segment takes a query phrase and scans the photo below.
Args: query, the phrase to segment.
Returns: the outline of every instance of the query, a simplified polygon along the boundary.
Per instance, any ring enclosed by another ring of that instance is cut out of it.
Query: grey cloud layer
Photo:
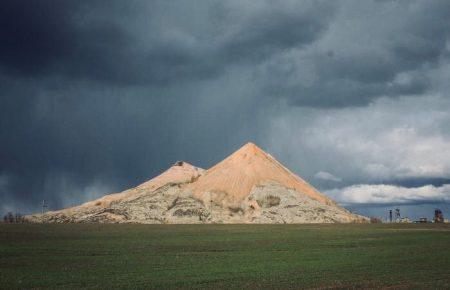
[[[450,26],[450,3],[446,1],[233,1],[74,1],[10,0],[0,4],[0,148],[0,201],[5,209],[16,206],[31,210],[44,197],[52,201],[54,208],[69,205],[109,191],[120,190],[152,177],[178,159],[184,159],[202,167],[211,166],[248,140],[254,141],[321,188],[386,182],[400,184],[422,180],[446,180],[450,178],[449,126]]]
[[[274,120],[271,131],[273,150],[286,159],[296,161],[290,166],[297,167],[307,175],[312,177],[315,172],[326,171],[342,179],[344,184],[392,182],[404,179],[407,184],[410,179],[419,179],[450,178],[450,152],[448,146],[450,139],[450,133],[447,129],[450,124],[450,100],[447,98],[429,95],[411,99],[407,97],[397,99],[381,98],[370,106],[364,107],[322,111],[309,108],[297,108],[282,112]],[[301,168],[301,164],[310,164],[305,168]],[[289,140],[289,142],[279,142],[275,140]]]
[[[269,80],[263,90],[271,94],[287,98],[292,104],[317,107],[340,107],[365,105],[377,98],[384,96],[420,95],[432,89],[432,69],[448,62],[449,52],[449,24],[450,5],[449,1],[417,2],[410,1],[362,2],[347,1],[343,2],[326,34],[307,49],[292,50],[270,61],[263,73],[265,80]],[[273,71],[278,73],[273,75]]]

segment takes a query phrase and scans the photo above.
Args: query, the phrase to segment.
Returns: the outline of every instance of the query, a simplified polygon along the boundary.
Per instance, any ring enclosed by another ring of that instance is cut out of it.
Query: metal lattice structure
[[[440,209],[436,209],[435,211],[434,218],[434,222],[437,223],[443,223],[444,221],[444,217],[441,210]]]

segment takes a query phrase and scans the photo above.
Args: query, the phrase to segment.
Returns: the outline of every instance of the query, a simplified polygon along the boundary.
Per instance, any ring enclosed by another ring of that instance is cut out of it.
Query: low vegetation
[[[0,224],[0,274],[1,288],[46,288],[63,289],[96,288],[103,289],[132,287],[137,288],[240,288],[375,288],[387,286],[398,288],[447,288],[450,284],[450,225],[427,224],[423,225],[381,224],[281,225],[142,225],[120,224]]]

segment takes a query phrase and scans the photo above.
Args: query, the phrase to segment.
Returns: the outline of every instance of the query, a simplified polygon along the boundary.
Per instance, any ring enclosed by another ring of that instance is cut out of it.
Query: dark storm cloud
[[[129,17],[127,13],[129,6],[111,2],[104,6],[98,1],[87,2],[79,1],[5,1],[1,2],[0,17],[1,24],[0,32],[3,40],[0,46],[0,54],[1,68],[5,74],[11,74],[21,77],[43,78],[49,76],[81,78],[93,80],[106,80],[110,79],[118,82],[122,77],[125,81],[130,79],[130,75],[125,72],[118,76],[116,71],[125,61],[127,53],[131,53],[129,46],[134,44],[122,27],[115,22],[115,18],[120,16]],[[121,14],[117,14],[121,10]]]
[[[70,49],[70,43],[71,33],[67,31],[67,27],[70,21],[70,4],[58,1],[22,1],[3,1],[0,5],[0,34],[2,37],[2,42],[0,46],[0,60],[3,68],[12,73],[36,74],[46,70],[50,66],[59,58],[63,57],[67,50]],[[53,8],[60,2],[58,13],[54,13]]]
[[[290,10],[283,6],[277,7],[263,7],[255,12],[244,8],[242,13],[218,2],[204,2],[205,9],[190,9],[186,2],[100,1],[89,2],[79,1],[4,1],[1,10],[2,27],[0,33],[5,36],[0,48],[0,61],[5,72],[37,77],[52,75],[107,82],[116,85],[145,84],[156,84],[165,85],[185,79],[202,79],[214,76],[230,65],[260,61],[278,51],[312,42],[326,27],[333,9],[324,5],[308,5]],[[185,13],[193,13],[188,18],[200,18],[203,22],[201,27],[192,20],[182,21],[186,17]]]
[[[89,1],[14,0],[0,2],[0,198],[3,208],[17,206],[33,211],[41,198],[47,198],[54,208],[92,198],[92,194],[100,194],[130,187],[157,174],[180,158],[204,167],[210,166],[250,139],[262,146],[271,142],[266,129],[271,125],[280,103],[287,103],[286,111],[293,107],[331,108],[351,108],[368,104],[384,96],[391,97],[410,96],[442,91],[436,84],[436,75],[448,60],[449,50],[450,5],[445,1],[424,2],[418,1],[335,2],[325,1],[205,1],[197,2],[175,1]]]
[[[275,52],[285,50],[294,47],[299,48],[314,41],[323,31],[327,26],[333,11],[332,7],[320,6],[314,9],[305,9],[304,11],[300,9],[288,11],[283,10],[279,11],[276,7],[253,16],[248,20],[243,23],[238,32],[231,35],[219,50],[225,55],[224,59],[227,60],[243,62],[254,62],[263,60],[271,54]]]

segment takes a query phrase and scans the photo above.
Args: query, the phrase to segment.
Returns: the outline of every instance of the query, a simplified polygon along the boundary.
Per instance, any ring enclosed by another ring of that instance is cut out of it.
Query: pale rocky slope
[[[57,223],[76,222],[129,223],[303,223],[366,222],[367,218],[350,213],[319,192],[305,181],[288,170],[271,156],[252,143],[248,143],[224,160],[206,171],[184,162],[179,162],[157,177],[132,189],[120,193],[112,194],[76,207],[46,213],[42,215],[31,215],[26,218],[33,222],[53,222]]]

